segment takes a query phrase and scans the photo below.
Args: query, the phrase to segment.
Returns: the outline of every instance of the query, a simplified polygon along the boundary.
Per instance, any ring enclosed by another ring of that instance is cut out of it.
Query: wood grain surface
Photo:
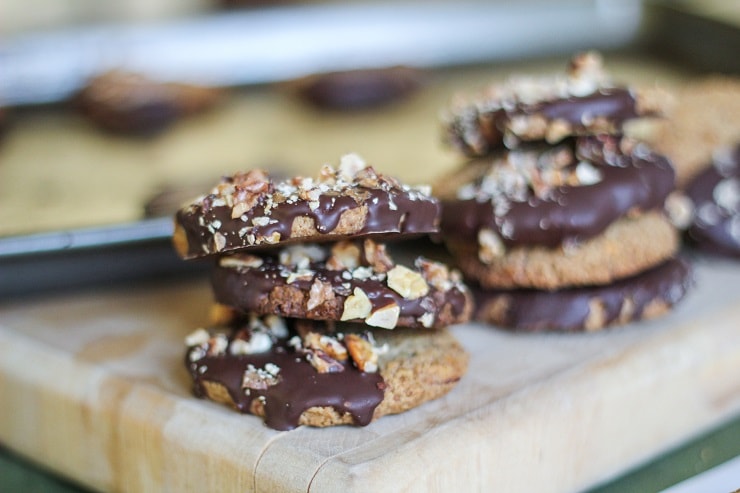
[[[205,281],[183,282],[6,304],[0,308],[0,442],[30,459],[90,487],[102,491],[368,491],[577,491],[613,476],[740,412],[740,289],[740,267],[732,263],[701,258],[697,262],[697,289],[667,317],[600,333],[577,335],[515,335],[474,323],[453,328],[472,357],[469,373],[448,396],[398,416],[386,417],[364,428],[300,429],[280,433],[265,427],[261,420],[191,396],[190,383],[183,365],[183,337],[205,320],[211,297]]]

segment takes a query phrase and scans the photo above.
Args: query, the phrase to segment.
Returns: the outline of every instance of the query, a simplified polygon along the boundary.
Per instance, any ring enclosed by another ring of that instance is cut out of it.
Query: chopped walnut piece
[[[228,346],[228,340],[225,334],[220,333],[212,335],[208,341],[208,347],[207,354],[210,356],[219,356],[225,354],[226,350]]]
[[[392,329],[396,327],[400,313],[400,308],[397,304],[393,303],[381,308],[372,313],[369,317],[364,320],[367,325],[388,329]]]
[[[490,264],[497,258],[501,257],[505,252],[505,247],[501,239],[493,230],[486,228],[480,230],[478,234],[479,250],[479,260],[485,264]]]
[[[341,241],[334,244],[331,249],[331,254],[326,263],[327,268],[334,270],[350,270],[354,269],[360,265],[360,249],[354,242],[348,241]]]
[[[397,265],[387,272],[387,286],[392,289],[405,298],[410,300],[417,299],[425,295],[429,292],[429,286],[421,274],[401,265]]]
[[[237,173],[233,178],[233,182],[234,208],[239,204],[246,204],[243,206],[239,206],[241,210],[246,206],[246,210],[243,213],[250,210],[259,203],[262,196],[270,192],[271,184],[267,175],[264,170],[251,170],[245,173]]]
[[[267,333],[259,331],[255,331],[250,334],[249,339],[239,338],[235,338],[231,343],[229,347],[230,354],[237,355],[261,353],[270,350],[273,344],[272,338]]]
[[[308,350],[306,357],[310,364],[320,373],[335,373],[344,371],[344,366],[326,353],[320,350]]]
[[[309,296],[307,303],[307,310],[310,311],[326,303],[330,303],[334,300],[335,296],[331,283],[323,282],[317,278],[314,281],[310,289]]]
[[[367,262],[376,272],[383,273],[387,272],[392,268],[394,264],[387,252],[385,244],[379,244],[369,239],[366,239],[363,245],[365,258]]]
[[[338,174],[340,178],[348,182],[353,181],[360,170],[366,169],[366,163],[359,155],[352,153],[344,155],[340,158],[340,162],[338,170]]]
[[[217,252],[221,251],[225,248],[226,244],[226,239],[224,235],[219,232],[216,232],[213,237],[214,246],[214,250]]]
[[[350,355],[356,367],[362,371],[369,373],[375,373],[378,369],[378,353],[370,342],[357,334],[346,334],[344,340]]]
[[[263,264],[263,260],[259,257],[248,254],[241,253],[239,254],[227,255],[220,258],[219,261],[219,266],[227,268],[258,268]]]
[[[372,305],[366,293],[358,287],[355,287],[352,295],[347,297],[344,303],[343,312],[340,320],[343,321],[357,319],[363,319],[369,315],[372,309]]]
[[[211,336],[206,330],[202,328],[198,328],[187,336],[186,335],[185,341],[186,347],[191,347],[203,345],[207,344]]]
[[[264,390],[271,386],[276,385],[280,380],[279,373],[280,369],[276,365],[268,363],[264,368],[257,368],[250,364],[247,366],[242,379],[242,389]]]
[[[415,260],[416,267],[421,271],[422,275],[429,285],[440,291],[446,292],[451,286],[451,274],[449,268],[444,264],[432,261],[420,257]]]
[[[303,339],[303,347],[309,349],[322,351],[332,358],[338,361],[345,361],[347,358],[347,351],[344,346],[335,338],[327,335],[314,332],[309,332]]]

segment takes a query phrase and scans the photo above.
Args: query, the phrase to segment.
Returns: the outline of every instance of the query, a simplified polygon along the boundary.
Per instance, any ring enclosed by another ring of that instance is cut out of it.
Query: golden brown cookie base
[[[607,284],[617,279],[628,277],[660,263],[670,257],[677,251],[679,244],[677,231],[661,212],[649,212],[634,218],[621,218],[600,235],[579,245],[553,248],[535,247],[517,247],[496,258],[489,264],[485,264],[478,259],[478,243],[460,243],[448,238],[446,244],[455,257],[460,270],[470,279],[479,282],[483,287],[508,289],[520,287],[551,290],[564,287]]]

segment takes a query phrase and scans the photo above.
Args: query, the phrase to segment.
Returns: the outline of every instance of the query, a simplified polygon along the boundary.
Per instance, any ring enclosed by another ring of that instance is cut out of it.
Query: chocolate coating
[[[521,196],[508,197],[489,193],[484,188],[484,178],[494,164],[493,160],[473,182],[467,185],[472,190],[470,198],[444,197],[441,227],[443,235],[475,242],[481,229],[487,228],[495,232],[506,246],[538,245],[552,247],[568,242],[578,242],[598,235],[617,219],[634,210],[644,211],[661,208],[667,196],[674,189],[674,171],[666,158],[649,150],[642,144],[638,144],[629,152],[620,151],[621,141],[619,137],[601,136],[597,137],[582,137],[563,145],[571,146],[573,157],[566,167],[575,169],[581,162],[588,162],[602,176],[599,182],[577,186],[559,185],[550,187],[545,194],[535,195],[531,183]],[[512,162],[520,151],[501,152],[500,160]]]
[[[110,71],[92,78],[77,96],[77,105],[84,114],[102,128],[112,132],[144,136],[154,135],[166,129],[181,117],[204,110],[214,105],[221,94],[215,89],[175,83],[163,83],[151,80],[139,74],[116,71]]]
[[[445,280],[445,290],[427,284],[429,292],[414,299],[404,297],[389,286],[387,274],[373,270],[368,271],[370,277],[353,275],[353,269],[340,270],[329,268],[325,261],[313,262],[301,269],[280,264],[275,257],[263,256],[260,267],[249,267],[218,264],[212,273],[212,284],[215,301],[241,311],[268,314],[273,313],[281,316],[322,320],[340,320],[347,299],[358,288],[364,292],[372,306],[371,313],[393,304],[400,308],[397,323],[398,327],[439,328],[467,321],[472,310],[472,299],[466,286],[460,282]],[[331,291],[330,299],[322,300],[309,308],[311,288],[318,282],[328,287]],[[353,322],[363,322],[363,319],[349,319]],[[361,265],[362,271],[369,268]]]
[[[215,382],[225,387],[237,410],[243,413],[252,413],[252,402],[256,399],[263,401],[265,425],[278,430],[289,430],[298,426],[301,414],[310,408],[326,406],[334,408],[339,412],[351,414],[355,425],[365,426],[372,420],[374,410],[383,399],[384,382],[380,374],[362,372],[349,363],[342,363],[343,370],[327,373],[320,373],[299,353],[287,343],[296,333],[293,326],[295,321],[287,320],[291,331],[287,337],[279,340],[266,352],[241,355],[226,354],[200,357],[193,356],[197,348],[188,348],[186,364],[193,379],[195,395],[204,397],[204,383]],[[266,368],[269,363],[279,368],[279,382],[262,389],[251,388],[247,394],[242,383],[245,372],[250,364],[257,369]],[[325,332],[326,328],[317,323],[316,330]]]
[[[625,88],[603,88],[598,91],[585,96],[574,96],[533,103],[525,103],[517,101],[507,104],[503,102],[491,109],[485,107],[471,106],[452,119],[447,129],[447,137],[450,144],[469,156],[484,156],[501,147],[509,136],[517,140],[529,141],[545,139],[552,140],[548,135],[546,130],[539,131],[556,122],[566,129],[556,140],[568,136],[588,135],[599,132],[620,133],[624,122],[641,116],[637,108],[637,101],[633,93]],[[517,130],[514,122],[528,120],[530,129]]]
[[[696,215],[687,233],[691,241],[700,248],[721,255],[740,257],[740,143],[733,148],[716,156],[712,166],[708,167],[693,180],[686,189],[686,194],[694,203]]]
[[[419,71],[408,67],[391,67],[387,68],[355,70],[322,74],[311,76],[297,82],[297,91],[302,98],[318,107],[340,110],[348,110],[370,108],[390,103],[408,96],[414,92],[420,86],[421,76]]]
[[[674,258],[633,277],[617,281],[609,285],[602,286],[562,289],[557,291],[521,290],[506,291],[474,289],[478,310],[476,318],[509,329],[531,332],[546,331],[560,331],[571,332],[598,329],[608,325],[622,324],[656,315],[651,309],[661,310],[674,305],[682,299],[693,284],[690,265],[685,259]]]
[[[177,248],[184,258],[190,258],[299,241],[336,241],[350,236],[354,238],[372,235],[382,235],[387,238],[401,236],[405,237],[438,232],[440,206],[438,201],[422,191],[400,184],[391,178],[375,173],[371,167],[361,169],[354,177],[343,179],[331,167],[326,167],[327,183],[310,180],[310,186],[304,187],[300,178],[291,181],[275,182],[267,176],[259,181],[250,179],[249,187],[260,187],[257,193],[242,186],[240,182],[246,175],[225,178],[219,187],[235,189],[227,193],[216,191],[197,200],[176,213],[176,248],[179,231],[186,244]],[[295,228],[296,221],[307,219],[312,223],[311,229],[296,233]],[[251,201],[246,209],[235,215],[241,195],[246,195]],[[357,213],[353,220],[342,223],[345,214]]]

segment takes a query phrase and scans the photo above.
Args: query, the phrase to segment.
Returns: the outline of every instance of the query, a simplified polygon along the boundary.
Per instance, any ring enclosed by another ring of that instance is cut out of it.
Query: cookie
[[[367,239],[358,242],[345,241],[327,245],[295,245],[286,247],[271,255],[237,254],[220,258],[212,277],[213,292],[217,302],[241,311],[308,319],[361,322],[370,326],[391,329],[398,327],[439,328],[467,321],[472,311],[472,300],[468,289],[460,280],[459,274],[448,269],[445,265],[419,257],[411,268],[398,264],[387,254],[385,246]]]
[[[293,86],[296,94],[304,100],[319,108],[337,110],[352,110],[372,108],[395,102],[408,97],[418,90],[422,83],[421,71],[410,67],[397,66],[395,67],[351,70],[312,75],[294,82]]]
[[[227,177],[207,195],[200,197],[177,212],[173,239],[176,250],[185,259],[298,242],[338,241],[349,237],[356,238],[368,236],[397,239],[438,232],[440,207],[438,200],[430,196],[428,187],[411,187],[400,183],[392,178],[376,172],[357,155],[351,154],[343,157],[337,169],[329,165],[323,166],[317,179],[303,178],[275,181],[265,172],[256,170]]]
[[[443,203],[441,227],[444,241],[454,255],[463,274],[489,288],[509,288],[522,287],[552,290],[567,286],[599,284],[635,274],[672,256],[678,247],[678,237],[674,227],[663,213],[665,200],[673,189],[674,172],[667,160],[644,145],[625,138],[601,136],[576,138],[554,147],[548,146],[502,151],[492,157],[476,160],[454,174],[443,178],[435,188]]]
[[[528,332],[551,331],[574,332],[599,330],[608,326],[621,325],[634,321],[653,318],[663,315],[682,299],[693,284],[693,280],[689,263],[681,258],[673,258],[637,275],[602,286],[592,286],[549,291],[519,289],[510,291],[474,289],[477,309],[475,319],[507,329]]]
[[[181,117],[203,111],[213,106],[221,96],[217,89],[177,83],[165,83],[154,81],[140,74],[118,71],[109,71],[92,78],[77,96],[76,101],[81,112],[103,129],[117,133],[145,135],[152,135],[164,130]]]
[[[715,152],[712,164],[692,180],[686,189],[686,194],[694,204],[695,215],[692,223],[687,232],[692,243],[703,249],[723,255],[740,257],[740,140],[735,146]]]
[[[711,166],[713,154],[717,148],[733,147],[740,139],[740,78],[716,75],[704,78],[688,84],[678,91],[676,107],[668,114],[664,124],[660,126],[652,144],[656,150],[666,155],[672,161],[677,173],[677,186],[684,189],[690,181],[705,169]]]
[[[484,156],[503,146],[513,148],[523,141],[544,141],[556,143],[569,136],[590,135],[602,133],[620,134],[624,123],[633,119],[660,114],[663,102],[658,92],[638,91],[615,85],[604,71],[600,55],[592,51],[575,56],[571,61],[566,74],[540,78],[514,77],[501,84],[488,86],[481,94],[470,97],[459,96],[444,117],[444,133],[446,142],[469,157]]]
[[[448,331],[403,330],[371,332],[359,324],[338,324],[273,317],[253,317],[234,324],[232,330],[208,331],[201,328],[187,337],[186,364],[192,378],[196,395],[228,405],[241,412],[253,414],[263,418],[267,426],[279,430],[288,430],[301,425],[322,427],[337,425],[364,426],[384,415],[404,412],[430,400],[441,397],[451,390],[467,370],[468,354]]]

